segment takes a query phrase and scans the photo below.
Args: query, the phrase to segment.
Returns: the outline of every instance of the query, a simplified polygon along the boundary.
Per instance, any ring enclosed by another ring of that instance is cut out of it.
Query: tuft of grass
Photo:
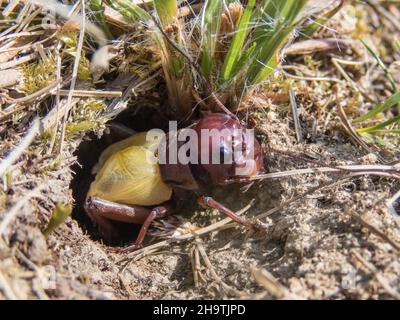
[[[206,24],[201,26],[206,35],[210,34],[215,43],[220,43],[228,38],[225,52],[217,54],[213,48],[217,45],[213,44],[201,47],[202,69],[208,79],[214,86],[213,90],[220,93],[220,95],[230,108],[236,108],[243,98],[252,93],[255,88],[274,72],[280,61],[280,50],[290,36],[300,20],[300,14],[307,2],[303,0],[292,0],[282,1],[274,0],[258,2],[251,0],[245,6],[233,0],[223,12],[226,17],[236,17],[240,14],[237,25],[232,25],[232,32],[224,33],[221,27],[216,32],[214,24]],[[215,1],[221,5],[209,14],[207,5],[203,12],[204,17],[213,16],[215,20],[222,13],[216,10],[223,8],[224,1]],[[243,10],[238,10],[238,6],[243,6]]]
[[[193,100],[191,90],[195,87],[201,98],[207,98],[211,92],[216,92],[219,97],[229,108],[234,109],[239,105],[243,98],[248,95],[269,76],[274,72],[280,61],[279,55],[281,49],[302,19],[302,11],[308,0],[249,0],[243,5],[241,1],[231,0],[206,0],[200,13],[187,24],[179,15],[179,0],[153,0],[153,12],[156,17],[156,22],[150,13],[127,0],[106,0],[108,4],[127,18],[139,22],[147,27],[160,52],[163,68],[168,90],[170,103],[184,114],[191,111]],[[166,41],[165,36],[170,38]]]

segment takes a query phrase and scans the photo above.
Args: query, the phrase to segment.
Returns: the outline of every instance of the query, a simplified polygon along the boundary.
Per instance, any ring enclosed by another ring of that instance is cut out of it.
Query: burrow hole
[[[78,163],[71,168],[74,173],[70,186],[72,190],[75,203],[72,216],[79,224],[90,235],[93,240],[102,241],[107,245],[124,245],[134,241],[140,229],[140,225],[127,224],[119,222],[111,221],[118,231],[118,236],[114,239],[108,241],[102,238],[83,208],[84,202],[91,183],[95,177],[91,173],[92,168],[97,162],[102,152],[110,145],[127,137],[111,129],[107,129],[100,139],[94,134],[87,135],[80,144],[75,154],[78,159]],[[109,122],[114,123],[121,124],[137,132],[146,131],[153,128],[160,128],[164,130],[168,127],[168,119],[164,118],[160,113],[155,112],[155,109],[142,108],[137,112],[130,110],[123,112],[115,119]]]

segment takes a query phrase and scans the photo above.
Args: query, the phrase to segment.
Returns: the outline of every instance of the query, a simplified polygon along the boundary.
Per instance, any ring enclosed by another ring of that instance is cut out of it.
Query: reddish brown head
[[[217,113],[206,116],[195,123],[188,129],[192,129],[190,139],[186,141],[180,141],[176,137],[186,129],[178,130],[175,134],[168,137],[165,150],[167,155],[167,162],[160,165],[162,177],[165,182],[181,188],[193,190],[198,188],[194,172],[206,172],[214,183],[219,184],[225,184],[240,179],[244,179],[255,175],[262,171],[263,163],[261,148],[258,142],[253,135],[253,131],[242,126],[236,117],[225,114]],[[182,160],[178,155],[177,163],[172,163],[168,151],[171,147],[181,149],[185,144],[191,155],[189,163]]]
[[[237,118],[228,114],[216,113],[205,117],[198,121],[194,126],[199,138],[199,144],[200,164],[209,174],[212,180],[218,184],[223,184],[233,179],[246,178],[256,175],[262,170],[263,162],[261,148],[258,142],[254,136],[253,131],[242,126]]]

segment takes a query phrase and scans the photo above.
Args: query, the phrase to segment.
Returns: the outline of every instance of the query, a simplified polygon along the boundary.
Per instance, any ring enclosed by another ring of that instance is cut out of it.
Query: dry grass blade
[[[259,284],[271,295],[277,299],[290,300],[295,300],[304,299],[292,293],[288,289],[278,282],[278,280],[271,274],[267,270],[263,269],[259,269],[251,266],[250,270],[258,284]]]
[[[197,245],[196,245],[192,248],[191,255],[191,260],[193,276],[194,284],[197,289],[199,286],[199,275],[201,271],[200,261],[199,252]]]
[[[292,89],[289,90],[290,104],[291,108],[293,117],[296,134],[297,142],[300,143],[301,143],[303,139],[303,136],[300,121],[298,112],[298,108],[296,100],[296,94],[294,90]]]
[[[16,59],[9,61],[0,63],[0,70],[5,70],[13,68],[20,65],[24,64],[33,60],[37,58],[39,53],[35,52],[20,57]]]
[[[290,45],[284,49],[283,54],[288,56],[295,55],[302,55],[309,54],[317,52],[325,51],[338,50],[345,50],[348,46],[346,41],[338,39],[313,39],[309,40],[301,41]]]
[[[284,66],[282,66],[282,73],[286,76],[284,77],[291,78],[297,80],[311,81],[330,82],[338,83],[342,83],[343,81],[334,77],[330,77],[310,76],[300,76],[292,74],[286,71],[287,70],[295,69],[294,68],[294,66],[290,66],[286,65]]]
[[[94,97],[101,98],[99,97],[106,98],[111,98],[122,97],[123,94],[122,91],[111,91],[91,90],[60,90],[59,93],[62,96],[69,96],[70,94],[74,97]]]
[[[343,77],[355,91],[363,95],[368,101],[373,102],[375,103],[376,101],[367,94],[364,89],[361,88],[349,75],[344,69],[341,65],[342,61],[342,60],[336,58],[332,58],[332,62],[333,64],[337,69]]]
[[[81,0],[81,26],[82,28],[79,33],[77,49],[75,55],[75,59],[73,67],[72,78],[68,95],[67,102],[67,106],[71,105],[73,96],[73,92],[75,89],[79,67],[80,59],[81,57],[84,40],[86,26],[85,5],[85,1]],[[61,133],[59,145],[59,154],[61,154],[65,137],[66,124],[68,115],[68,113],[64,113],[61,117],[62,123],[61,129]]]
[[[50,144],[47,154],[51,154],[53,150],[56,141],[59,122],[60,108],[60,99],[61,101],[60,94],[60,86],[57,87],[56,96],[55,106],[56,114],[56,120],[55,125],[51,128],[53,128],[53,133]],[[56,68],[56,80],[60,81],[62,79],[61,72],[62,65],[62,61],[60,53],[60,49],[57,45],[56,54],[55,52]]]
[[[46,96],[50,94],[51,94],[52,90],[56,88],[56,87],[62,83],[61,79],[55,81],[44,88],[34,93],[18,99],[11,100],[12,103],[13,104],[6,109],[8,115],[14,112],[13,108],[17,109],[21,106],[25,106],[30,103],[38,99],[42,99]],[[0,121],[4,120],[0,117]]]
[[[20,0],[11,0],[8,4],[4,9],[2,13],[2,14],[4,17],[8,17],[14,10],[16,7],[20,2]]]
[[[312,174],[325,173],[348,173],[353,176],[366,175],[373,175],[390,177],[400,179],[400,173],[399,169],[395,166],[387,165],[342,165],[344,166],[328,167],[322,167],[302,169],[298,169],[266,174],[258,175],[251,178],[250,180],[257,180],[272,179],[295,176],[296,175]]]
[[[20,82],[22,77],[22,75],[20,71],[16,69],[11,69],[7,70],[0,70],[0,89],[3,88],[12,86]]]
[[[342,106],[339,103],[338,108],[338,114],[342,124],[345,130],[353,140],[357,143],[368,152],[371,152],[370,149],[366,143],[361,139],[352,126],[350,122],[347,117],[347,116]]]
[[[40,131],[41,134],[52,128],[54,128],[57,126],[59,119],[59,114],[63,114],[68,113],[71,108],[75,106],[79,101],[80,100],[76,98],[72,100],[71,104],[68,105],[66,99],[61,100],[59,106],[59,108],[54,108],[41,120]]]

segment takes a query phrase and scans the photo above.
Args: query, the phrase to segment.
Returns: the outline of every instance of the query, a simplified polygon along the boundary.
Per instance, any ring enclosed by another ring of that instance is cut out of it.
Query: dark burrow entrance
[[[107,245],[117,246],[131,243],[135,240],[141,226],[112,221],[111,222],[118,229],[118,237],[109,241],[102,239],[97,229],[93,224],[83,207],[84,202],[91,183],[95,176],[90,172],[97,162],[102,152],[111,144],[128,137],[117,130],[112,128],[116,125],[121,124],[137,132],[146,131],[153,128],[159,128],[167,131],[168,120],[151,108],[142,108],[140,112],[136,112],[128,110],[122,113],[108,124],[103,136],[99,139],[96,135],[92,134],[85,137],[79,146],[75,154],[78,159],[78,163],[72,167],[72,171],[75,173],[70,185],[73,192],[75,203],[72,216],[91,237],[93,240],[102,241]]]

